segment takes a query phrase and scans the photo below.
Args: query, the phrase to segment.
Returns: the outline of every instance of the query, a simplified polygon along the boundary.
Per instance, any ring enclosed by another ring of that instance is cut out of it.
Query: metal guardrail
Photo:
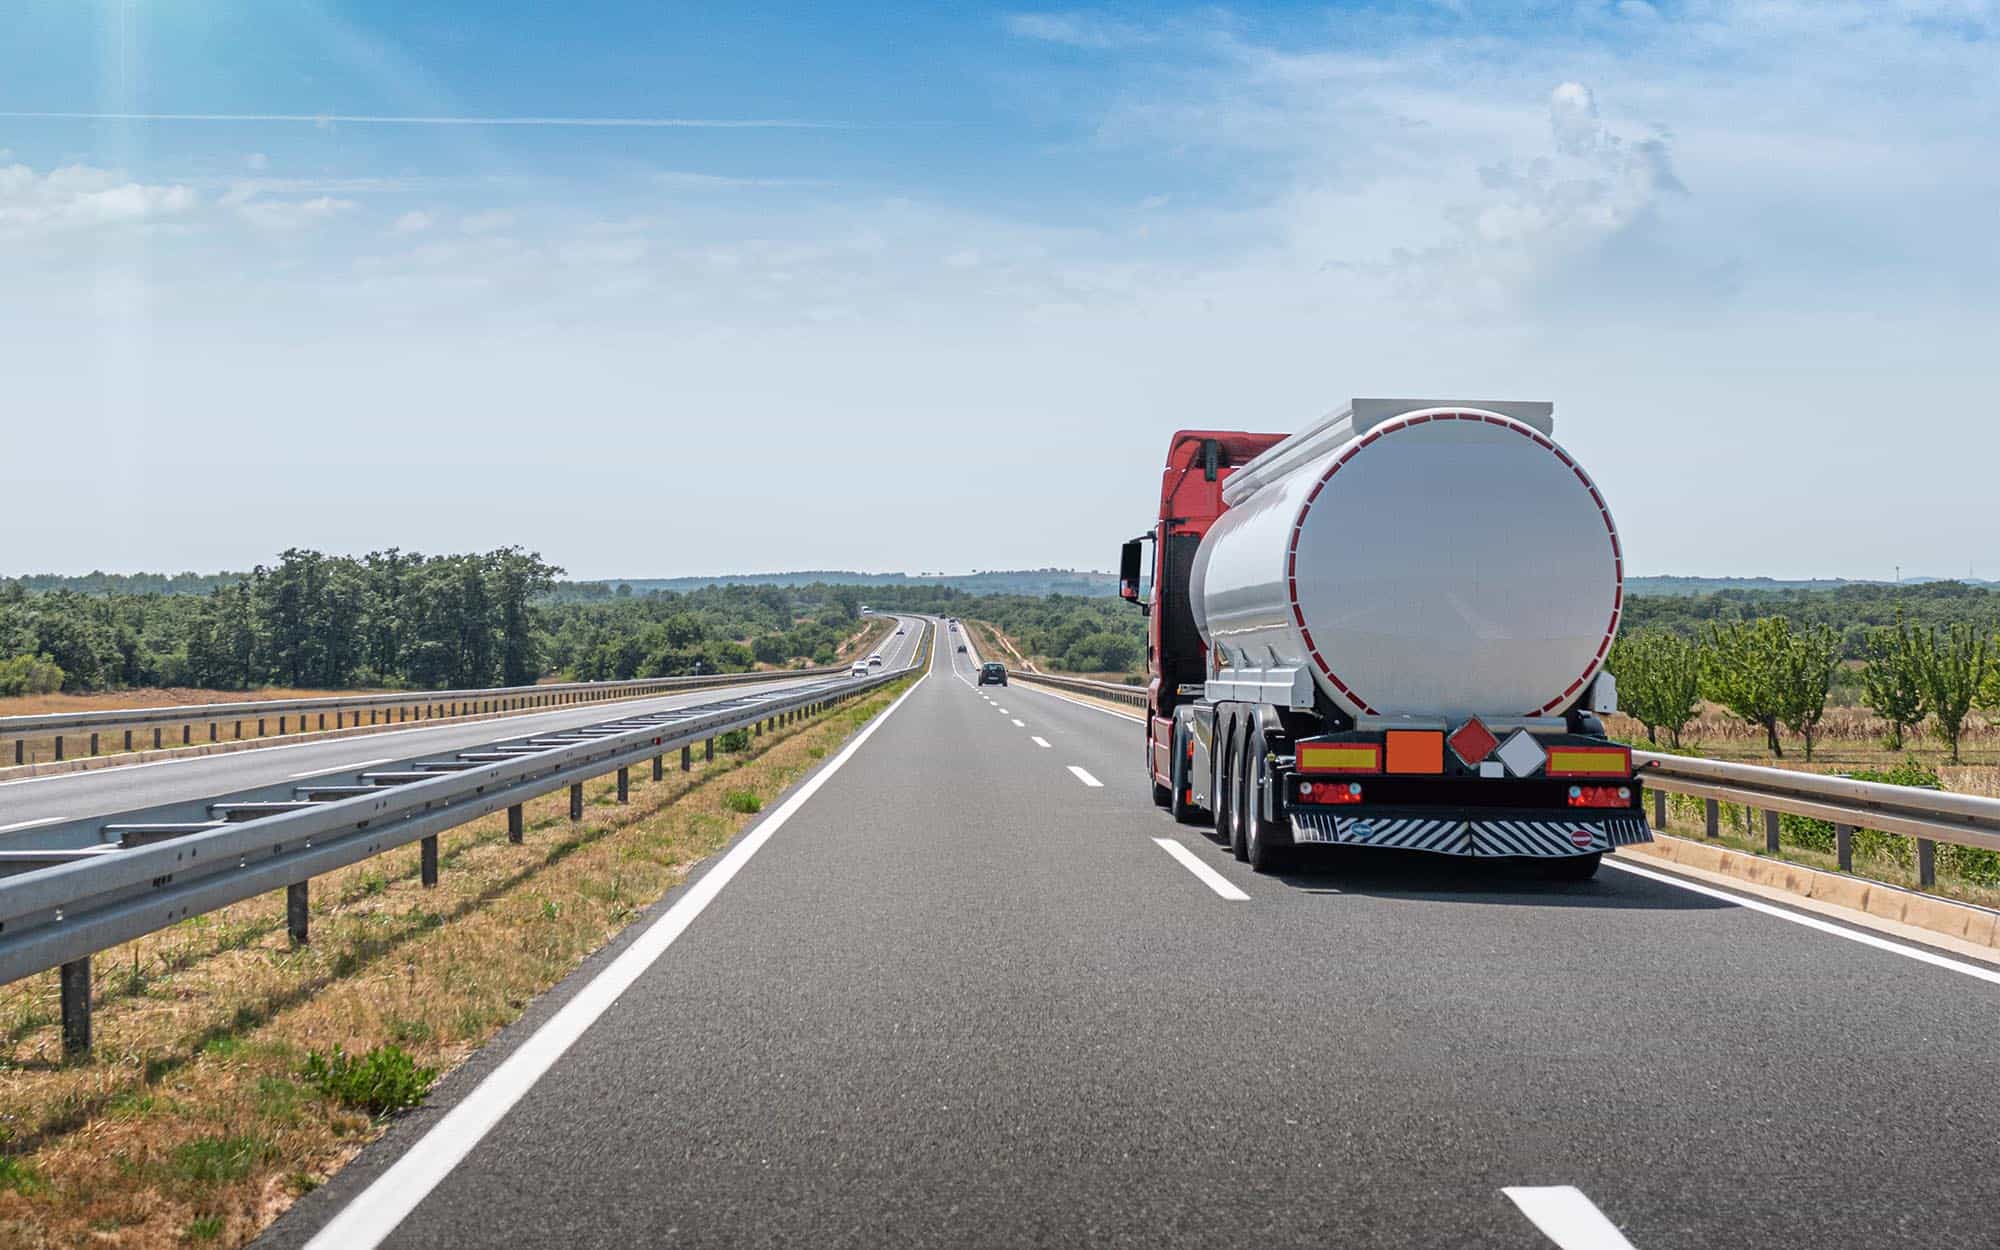
[[[1774,855],[1780,848],[1780,812],[1817,819],[1834,824],[1838,865],[1844,871],[1852,871],[1852,835],[1859,828],[1914,838],[1919,883],[1926,888],[1935,885],[1935,845],[1940,842],[2000,851],[2000,799],[1747,764],[1635,751],[1634,760],[1646,785],[1654,791],[1653,826],[1664,831],[1666,824],[1665,792],[1677,793],[1704,799],[1705,834],[1712,838],[1720,835],[1720,804],[1726,802],[1763,813],[1766,850]]]
[[[438,833],[503,809],[509,810],[509,841],[522,841],[524,801],[569,786],[571,819],[581,819],[583,782],[616,771],[623,801],[631,765],[651,760],[657,780],[666,754],[678,748],[686,771],[697,742],[713,760],[715,737],[734,729],[773,727],[902,679],[927,660],[928,622],[904,667],[863,678],[833,677],[804,688],[756,693],[563,731],[496,741],[405,772],[377,774],[367,793],[278,806],[288,810],[154,840],[145,836],[80,852],[50,851],[59,862],[0,879],[0,984],[60,967],[65,1050],[89,1050],[91,954],[267,891],[286,888],[289,926],[294,943],[306,941],[308,882],[312,878],[420,840],[423,884],[436,884]]]
[[[369,725],[555,707],[801,676],[828,675],[846,670],[841,666],[602,682],[554,683],[534,686],[431,691],[259,701],[255,700],[51,714],[0,717],[0,742],[12,739],[12,764],[25,765],[28,740],[54,739],[54,761],[65,760],[65,739],[88,736],[88,755],[97,756],[104,731],[123,728],[122,751],[134,750],[133,730],[151,726],[154,750],[169,745],[194,745],[193,726],[207,723],[206,742],[244,739],[243,722],[255,720],[262,738],[269,720],[275,718],[282,736],[295,720],[298,732],[311,732],[307,723],[317,716],[317,730],[361,727],[364,712]],[[163,740],[163,729],[172,724],[182,728],[178,744]],[[219,735],[219,727],[233,722],[233,738]]]
[[[1145,687],[1105,682],[1082,678],[1052,675],[1030,670],[1008,668],[1009,680],[1022,680],[1143,707],[1148,704],[1148,693]]]
[[[1667,792],[1704,799],[1705,833],[1712,838],[1720,833],[1720,805],[1725,802],[1762,813],[1767,852],[1780,852],[1780,812],[1821,820],[1834,825],[1837,861],[1842,871],[1852,871],[1852,834],[1864,829],[1913,838],[1919,883],[1926,889],[1935,885],[1935,847],[1940,842],[2000,851],[2000,799],[1940,791],[1762,766],[1634,750],[1633,759],[1646,786],[1654,792],[1653,826],[1665,831]],[[1148,698],[1144,688],[1010,668],[1009,679],[1026,681],[1144,707]]]

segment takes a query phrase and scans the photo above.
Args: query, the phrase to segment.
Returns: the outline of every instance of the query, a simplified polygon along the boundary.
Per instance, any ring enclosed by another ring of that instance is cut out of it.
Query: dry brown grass
[[[527,804],[526,845],[509,845],[502,815],[475,822],[442,836],[440,885],[425,891],[417,878],[416,846],[315,880],[311,946],[292,951],[285,937],[282,894],[259,897],[104,953],[95,960],[96,1046],[92,1063],[62,1063],[53,972],[0,990],[0,1244],[10,1247],[240,1245],[343,1163],[380,1129],[368,1116],[333,1103],[299,1080],[306,1053],[340,1044],[355,1053],[393,1042],[427,1065],[454,1066],[721,846],[751,818],[724,806],[725,794],[749,790],[768,801],[851,734],[894,695],[893,689],[752,741],[749,752],[681,775],[672,756],[662,783],[635,769],[630,806],[617,806],[613,781],[588,786],[585,820],[572,825],[562,793]]]
[[[389,691],[373,688],[334,690],[270,687],[246,691],[224,691],[177,687],[141,687],[123,690],[78,694],[59,693],[0,697],[0,716],[65,714],[104,710],[211,704],[229,702],[260,701],[367,695]]]

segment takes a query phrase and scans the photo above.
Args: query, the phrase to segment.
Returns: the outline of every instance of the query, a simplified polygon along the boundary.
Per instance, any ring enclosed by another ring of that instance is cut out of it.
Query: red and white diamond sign
[[[1466,766],[1476,768],[1479,763],[1488,757],[1498,743],[1497,739],[1475,715],[1458,729],[1446,740],[1455,754]]]

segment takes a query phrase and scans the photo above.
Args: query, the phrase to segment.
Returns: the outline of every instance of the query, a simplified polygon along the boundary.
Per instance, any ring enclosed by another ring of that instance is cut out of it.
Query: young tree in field
[[[1671,748],[1679,749],[1683,730],[1697,715],[1700,696],[1701,648],[1694,642],[1665,630],[1642,630],[1618,639],[1607,665],[1617,680],[1620,708],[1645,727],[1649,743],[1657,743],[1658,730],[1666,730]]]
[[[1868,636],[1869,657],[1862,673],[1862,702],[1890,724],[1887,746],[1901,751],[1907,732],[1922,724],[1929,708],[1920,641],[1899,610],[1895,627],[1876,628]]]
[[[1703,693],[1738,717],[1765,730],[1768,751],[1776,758],[1784,755],[1777,728],[1788,712],[1786,684],[1795,638],[1787,619],[1773,616],[1752,621],[1710,625],[1701,664]]]
[[[1823,716],[1833,673],[1840,660],[1839,636],[1828,626],[1816,625],[1792,635],[1782,670],[1781,693],[1783,708],[1781,718],[1786,727],[1803,739],[1805,759],[1811,762],[1818,724]]]
[[[1992,673],[1993,656],[1990,636],[1982,629],[1957,621],[1942,635],[1934,628],[1921,635],[1921,660],[1927,696],[1939,736],[1949,745],[1951,763],[1959,763],[1959,743],[1965,720]]]

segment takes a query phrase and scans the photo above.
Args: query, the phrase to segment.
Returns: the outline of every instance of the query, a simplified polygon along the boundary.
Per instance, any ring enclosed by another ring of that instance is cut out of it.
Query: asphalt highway
[[[716,701],[752,690],[777,690],[825,678],[780,677],[771,681],[683,692],[660,697],[595,703],[483,720],[424,726],[415,725],[356,736],[274,746],[224,754],[154,762],[0,783],[0,848],[16,833],[46,836],[51,826],[86,818],[128,814],[276,787],[284,790],[306,780],[332,785],[362,768],[388,768],[403,762],[436,757],[499,740],[601,723],[623,717]],[[918,632],[913,618],[902,636],[891,636],[882,654],[891,665],[903,661]]]
[[[1154,1247],[1990,1247],[2000,1242],[1992,1145],[2000,1123],[2000,984],[1915,948],[1870,944],[1670,879],[1611,868],[1579,885],[1418,857],[1314,859],[1288,875],[1260,876],[1153,805],[1133,719],[1026,686],[976,687],[956,635],[941,631],[930,676],[691,882],[555,991],[265,1235],[267,1247],[479,1246]]]

